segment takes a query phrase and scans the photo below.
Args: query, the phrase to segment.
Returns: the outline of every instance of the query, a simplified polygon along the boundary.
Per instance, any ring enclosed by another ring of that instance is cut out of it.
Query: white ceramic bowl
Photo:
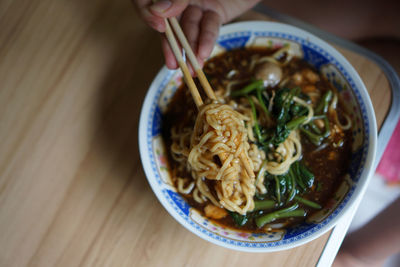
[[[141,113],[139,131],[139,141],[141,160],[148,180],[155,194],[161,203],[176,220],[193,233],[204,239],[221,246],[243,251],[260,252],[275,251],[291,248],[313,240],[327,231],[335,225],[351,207],[355,201],[365,190],[368,179],[371,173],[376,149],[377,131],[375,117],[372,105],[366,89],[358,74],[346,59],[332,47],[322,40],[311,34],[295,27],[279,23],[254,21],[230,24],[222,27],[213,55],[232,49],[247,46],[260,46],[273,47],[285,45],[290,45],[291,50],[314,66],[337,87],[345,103],[353,122],[352,130],[353,134],[352,159],[351,166],[335,197],[326,207],[304,223],[292,229],[264,234],[254,234],[228,229],[218,225],[200,215],[196,210],[192,209],[176,191],[170,180],[166,162],[166,153],[160,132],[162,116],[173,94],[182,82],[181,72],[162,68],[151,85],[146,96]]]

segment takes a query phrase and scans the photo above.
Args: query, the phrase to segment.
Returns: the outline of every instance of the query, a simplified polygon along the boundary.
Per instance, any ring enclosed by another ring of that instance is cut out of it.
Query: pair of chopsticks
[[[181,45],[185,51],[188,58],[201,84],[204,89],[207,96],[212,100],[216,100],[216,97],[212,89],[189,44],[176,18],[172,17],[173,18],[165,19],[166,29],[166,36],[177,61],[179,66],[182,71],[185,81],[188,86],[197,107],[198,109],[203,103],[201,97],[187,66],[183,58],[181,50],[179,47],[174,34],[171,28],[171,25],[176,35],[179,40]]]
[[[172,30],[172,27],[181,45],[185,51],[188,58],[193,67],[202,86],[207,96],[208,97],[213,100],[217,100],[215,94],[209,83],[192,50],[176,18],[172,17],[173,18],[165,19],[166,29],[166,36],[177,61],[180,68],[182,70],[183,76],[198,109],[203,105],[203,101],[196,86],[190,73],[187,65],[183,58],[181,50],[178,44],[174,34]],[[245,167],[247,174],[251,177],[256,177],[252,169],[248,160],[242,152],[240,155],[240,157]],[[218,155],[221,159],[225,158],[225,155]]]

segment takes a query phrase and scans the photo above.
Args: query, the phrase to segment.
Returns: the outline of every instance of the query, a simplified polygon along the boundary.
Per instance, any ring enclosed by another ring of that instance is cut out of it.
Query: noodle
[[[215,180],[214,189],[218,196],[220,206],[224,207],[229,210],[243,214],[253,207],[253,198],[255,191],[254,182],[254,178],[246,169],[245,162],[237,160],[240,155],[244,155],[245,159],[249,164],[251,169],[254,169],[252,162],[249,158],[248,151],[250,147],[248,143],[247,131],[244,125],[244,121],[249,121],[249,118],[233,110],[231,106],[217,103],[214,103],[203,106],[200,110],[196,120],[195,125],[191,139],[191,150],[188,157],[188,164],[192,170],[196,173],[197,180],[202,179]],[[221,162],[220,166],[213,161],[217,156]],[[205,190],[199,189],[203,194],[209,197],[209,193],[204,193]]]
[[[193,192],[193,197],[196,202],[201,203],[203,203],[208,200],[207,199],[203,194],[201,194],[198,188],[195,188]]]
[[[261,167],[257,175],[256,184],[256,186],[258,190],[261,194],[265,194],[267,192],[266,188],[264,184],[265,173],[266,171],[267,163],[265,160]]]
[[[292,131],[288,138],[282,143],[278,147],[276,151],[277,152],[284,157],[280,162],[271,161],[267,162],[266,170],[270,173],[274,175],[280,175],[286,173],[289,169],[291,164],[298,160],[301,155],[301,148],[300,137],[297,131]]]
[[[270,56],[268,56],[257,59],[257,64],[259,64],[265,62],[269,62],[282,66],[284,66],[289,63],[293,56],[290,52],[290,47],[288,46],[284,46],[278,50]],[[280,61],[279,56],[283,54],[284,53],[286,53],[286,57],[285,57],[283,62]]]
[[[180,193],[185,194],[189,194],[192,190],[194,187],[194,182],[190,182],[188,186],[185,189],[184,187],[184,183],[185,183],[187,179],[181,178],[177,178],[177,188]]]
[[[329,111],[332,115],[334,119],[336,124],[343,130],[347,130],[351,128],[352,127],[352,123],[350,117],[346,114],[344,113],[343,115],[346,120],[346,124],[344,125],[339,121],[336,109],[338,98],[337,94],[334,94],[331,104],[329,107]]]
[[[298,97],[295,97],[293,98],[294,102],[295,102],[301,105],[306,107],[308,110],[308,114],[306,120],[301,124],[306,124],[311,121],[312,117],[313,117],[314,113],[313,109],[311,105],[306,103],[305,101]]]

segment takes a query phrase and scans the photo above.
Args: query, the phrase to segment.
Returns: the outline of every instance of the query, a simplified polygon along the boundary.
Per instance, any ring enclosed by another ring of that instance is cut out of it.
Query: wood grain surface
[[[185,229],[166,212],[150,189],[141,166],[138,150],[138,123],[141,105],[148,87],[163,63],[158,34],[152,31],[142,23],[127,0],[95,0],[89,1],[67,0],[0,0],[0,254],[0,266],[248,266],[315,266],[329,233],[306,245],[282,252],[257,254],[232,251],[206,242]],[[359,71],[371,94],[379,124],[383,121],[390,103],[390,92],[386,78],[376,65],[357,54],[340,49]]]

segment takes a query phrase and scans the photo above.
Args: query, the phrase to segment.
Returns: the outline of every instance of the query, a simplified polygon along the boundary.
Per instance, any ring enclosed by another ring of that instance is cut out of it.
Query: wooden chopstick
[[[188,67],[183,59],[183,57],[180,49],[171,28],[167,19],[165,19],[166,29],[166,36],[173,52],[181,70],[186,83],[187,84],[197,107],[198,108],[203,105],[203,102],[200,95],[198,90],[190,73]]]
[[[181,28],[176,18],[174,17],[173,17],[169,19],[170,23],[176,34],[189,59],[190,63],[191,63],[206,94],[210,99],[215,100],[216,100],[216,97],[203,71],[198,62],[196,57],[193,52],[188,42],[186,37]]]
[[[203,102],[200,95],[198,90],[189,71],[188,67],[183,59],[182,54],[171,28],[170,23],[175,32],[193,67],[207,96],[212,100],[216,100],[215,94],[211,87],[190,46],[176,18],[172,17],[173,18],[165,19],[166,29],[166,34],[168,41],[175,56],[182,71],[185,80],[188,86],[197,107],[199,109]],[[242,152],[240,158],[246,170],[246,174],[253,178],[255,175],[252,169],[248,160]],[[222,158],[225,156],[221,154],[220,157]]]

